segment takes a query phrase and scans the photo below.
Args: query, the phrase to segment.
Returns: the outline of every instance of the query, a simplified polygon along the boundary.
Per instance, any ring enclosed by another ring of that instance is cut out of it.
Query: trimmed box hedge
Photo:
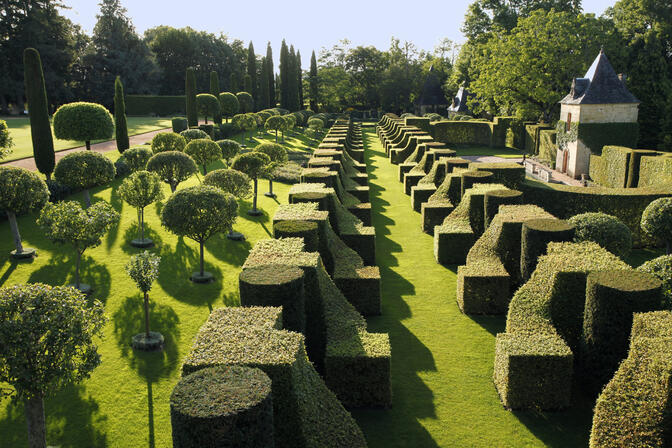
[[[441,121],[430,124],[430,135],[437,141],[450,145],[479,145],[493,147],[493,123],[489,122],[475,121]]]
[[[171,96],[149,95],[126,95],[125,100],[126,114],[130,116],[146,116],[150,115],[167,116],[186,114],[186,100],[184,95]]]
[[[661,156],[642,156],[640,160],[639,175],[637,187],[645,187],[667,186],[669,189],[672,184],[672,154],[665,154]]]
[[[574,226],[566,221],[548,217],[548,218],[533,219],[525,221],[522,226],[521,241],[520,274],[523,281],[527,281],[531,276],[537,265],[537,262],[540,256],[545,254],[549,242],[568,242],[573,240],[574,234]]]
[[[492,177],[487,181],[491,183],[500,183],[509,188],[516,189],[525,179],[525,169],[522,165],[513,162],[495,163],[484,163],[476,162],[469,165],[469,169],[473,171],[481,171],[492,172]]]

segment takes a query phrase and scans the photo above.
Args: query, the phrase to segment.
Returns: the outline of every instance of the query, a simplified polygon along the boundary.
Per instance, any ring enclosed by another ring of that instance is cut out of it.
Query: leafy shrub
[[[272,116],[267,119],[264,126],[267,131],[275,131],[275,137],[276,143],[278,138],[278,131],[284,131],[287,127],[287,123],[282,116]]]
[[[59,182],[55,180],[51,179],[45,181],[49,191],[49,201],[53,203],[59,202],[69,196],[75,192],[72,188]],[[118,167],[116,172],[119,173]],[[116,167],[116,161],[115,164]]]
[[[139,145],[128,149],[122,153],[121,157],[129,168],[131,172],[134,172],[145,169],[148,161],[154,154],[148,146],[144,145]]]
[[[147,163],[147,170],[154,172],[159,175],[163,182],[167,183],[171,188],[172,193],[176,191],[178,184],[187,179],[198,171],[196,163],[190,156],[182,152],[176,151],[167,151],[153,155]]]
[[[151,148],[154,153],[169,151],[183,151],[186,144],[185,138],[180,134],[173,132],[163,132],[154,136],[151,142]]]
[[[252,194],[252,189],[250,184],[251,180],[249,176],[244,173],[234,169],[219,169],[211,172],[206,175],[203,182],[206,185],[210,185],[218,188],[227,193],[231,194],[235,197],[241,199],[248,199]]]
[[[238,113],[240,109],[240,105],[238,99],[236,95],[230,92],[221,92],[218,98],[220,105],[222,115],[228,119]]]
[[[644,232],[654,238],[663,241],[666,245],[667,253],[670,254],[672,249],[671,245],[672,241],[672,198],[661,198],[655,200],[648,205],[642,214],[641,227]]]
[[[204,117],[206,124],[207,122],[208,116],[214,119],[217,115],[221,114],[220,105],[218,98],[211,94],[204,93],[200,94],[197,94],[196,97],[199,113]]]
[[[522,227],[520,269],[522,279],[526,281],[531,277],[532,273],[536,267],[539,257],[546,253],[547,247],[550,242],[567,242],[572,240],[575,234],[575,230],[572,224],[566,221],[553,218],[543,218],[541,219],[531,219],[524,222]]]
[[[43,180],[35,173],[22,168],[10,166],[0,166],[0,210],[18,215],[41,209],[47,202],[49,198],[49,191],[47,186]]]
[[[9,130],[7,124],[5,120],[0,120],[0,160],[1,160],[11,153],[11,147],[14,145],[13,140],[10,135]]]
[[[185,114],[186,110],[185,105],[186,103],[184,95],[176,95],[172,96],[166,95],[127,95],[125,96],[126,102],[126,112],[128,115],[141,116],[166,116]]]
[[[214,128],[214,139],[217,140],[228,139],[233,136],[241,130],[233,123],[224,123],[219,125]]]
[[[126,176],[131,173],[131,172],[130,168],[126,162],[123,158],[119,158],[114,162],[115,172],[115,178],[122,178]]]
[[[199,124],[198,128],[207,134],[209,138],[213,139],[214,135],[214,131],[215,125],[211,124]]]
[[[568,220],[575,228],[574,242],[591,241],[596,243],[613,253],[621,257],[627,256],[632,248],[632,236],[628,227],[615,217],[602,213],[583,213],[572,217]]]
[[[181,132],[188,129],[188,122],[186,118],[184,117],[173,117],[171,121],[172,125],[172,129],[173,133],[179,134]]]
[[[76,102],[60,106],[53,116],[53,122],[54,134],[58,139],[69,140],[82,141],[86,142],[87,149],[90,149],[90,141],[97,139],[108,139],[112,137],[114,129],[114,125],[112,117],[107,109],[99,104],[83,102]]]
[[[236,95],[239,105],[239,109],[240,113],[245,114],[252,112],[254,108],[254,100],[251,94],[247,92],[237,92]]]
[[[650,260],[638,267],[638,270],[645,272],[659,279],[662,283],[662,291],[666,307],[669,308],[672,304],[672,255],[664,255],[651,260]]]
[[[180,134],[185,140],[187,144],[191,141],[197,139],[210,139],[210,137],[207,133],[200,129],[189,129],[181,132]]]
[[[144,208],[152,203],[161,200],[163,196],[160,183],[161,179],[156,173],[145,171],[136,171],[123,181],[118,190],[120,197],[130,205],[138,209],[139,225],[139,239],[144,242]]]
[[[196,163],[201,165],[203,170],[203,175],[207,174],[207,165],[218,160],[222,157],[222,152],[218,144],[209,139],[196,139],[191,141],[186,145],[184,153],[192,157]]]
[[[228,161],[235,157],[239,153],[241,149],[241,145],[236,141],[232,140],[224,139],[226,140],[219,140],[215,142],[219,145],[222,154],[222,158],[227,161]]]
[[[55,180],[74,189],[84,189],[87,200],[87,205],[90,201],[88,194],[88,189],[109,183],[115,178],[115,166],[108,158],[99,153],[91,151],[79,151],[68,154],[57,163],[54,173]]]
[[[274,234],[274,238],[302,238],[307,252],[314,252],[318,250],[319,246],[319,242],[318,223],[311,221],[305,221],[290,220],[286,221],[278,221],[273,224]]]

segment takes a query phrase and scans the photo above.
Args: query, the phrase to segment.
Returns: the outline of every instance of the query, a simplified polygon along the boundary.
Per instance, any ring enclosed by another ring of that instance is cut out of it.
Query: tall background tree
[[[299,109],[298,75],[296,55],[293,45],[290,46],[288,61],[288,84],[287,88],[288,104],[287,108],[291,111],[295,111]]]
[[[253,43],[250,41],[248,48],[247,61],[247,76],[249,76],[249,84],[250,82],[249,91],[246,85],[246,91],[251,94],[255,101],[255,105],[258,101],[257,76],[257,65],[256,56],[254,50]]]
[[[280,108],[289,109],[290,99],[290,67],[289,50],[284,39],[283,40],[281,45],[280,58]]]
[[[309,76],[309,86],[310,108],[313,112],[318,113],[319,91],[318,71],[315,53],[313,50],[311,57]]]
[[[210,73],[210,94],[217,98],[219,97],[220,90],[219,77],[217,72],[213,70]],[[215,115],[213,118],[214,123],[218,125],[222,123],[222,119],[221,108],[219,109],[215,108]]]
[[[125,110],[125,104],[123,87],[121,79],[118,75],[115,80],[114,110],[115,128],[115,137],[118,151],[122,153],[130,146],[127,126],[127,122]]]
[[[296,56],[297,85],[297,91],[299,109],[304,109],[303,83],[303,76],[302,69],[301,56],[300,51],[297,51]]]
[[[262,110],[271,107],[270,100],[270,94],[269,89],[270,83],[269,81],[272,77],[269,72],[269,66],[267,61],[264,56],[261,63],[261,73],[259,89],[259,97],[257,109]]]
[[[187,119],[189,127],[198,125],[198,107],[196,99],[196,88],[195,71],[193,67],[188,67],[186,70],[185,90],[186,108]]]
[[[276,96],[275,79],[272,49],[269,41],[267,44],[266,56],[266,60],[268,77],[268,82],[269,100],[270,100],[269,107],[275,107],[276,103]]]
[[[55,157],[53,139],[49,117],[47,96],[42,66],[39,52],[33,48],[27,48],[24,52],[25,90],[30,110],[29,114],[34,158],[38,170],[49,180],[55,166]]]

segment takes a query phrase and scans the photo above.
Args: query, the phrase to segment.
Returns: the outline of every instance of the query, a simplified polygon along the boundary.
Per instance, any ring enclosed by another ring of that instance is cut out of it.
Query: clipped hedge
[[[544,218],[546,219],[534,219],[524,222],[522,227],[521,242],[521,253],[520,266],[521,278],[525,281],[529,279],[537,264],[538,258],[546,253],[548,243],[553,242],[565,242],[572,241],[575,233],[574,225],[569,222],[557,219]]]
[[[470,163],[469,169],[473,171],[484,171],[492,173],[492,177],[488,178],[488,182],[504,184],[506,187],[516,189],[525,179],[525,168],[520,164],[511,162],[497,163]]]
[[[493,123],[489,122],[465,121],[442,121],[430,124],[430,135],[437,141],[450,145],[474,145],[493,146]]]
[[[173,446],[177,448],[210,447],[231,447],[270,448],[274,447],[273,420],[273,402],[271,392],[271,379],[260,369],[237,366],[220,366],[200,370],[181,379],[174,388],[170,398],[170,406]]]
[[[126,95],[125,99],[126,105],[126,115],[146,116],[151,115],[166,116],[186,114],[186,102],[184,95],[172,96],[148,95]]]
[[[632,248],[632,235],[628,227],[617,218],[613,216],[602,213],[584,213],[570,217],[569,221],[575,228],[575,234],[574,239],[576,242],[587,241],[591,241],[596,243],[613,253],[621,257],[627,256],[630,252]]]
[[[303,238],[306,252],[314,252],[318,250],[319,246],[318,224],[316,222],[306,221],[279,221],[273,224],[274,234],[274,238]]]
[[[501,205],[518,205],[523,203],[523,195],[520,191],[514,190],[503,189],[501,190],[486,191],[484,199],[484,228],[488,228],[490,224],[499,211]]]
[[[557,142],[556,144],[557,130],[550,130],[546,129],[540,131],[539,152],[539,159],[549,164],[551,168],[555,168],[556,159],[557,153]]]
[[[171,121],[172,126],[172,130],[173,132],[178,134],[183,131],[188,129],[188,122],[186,118],[184,117],[173,117]]]
[[[642,156],[640,160],[639,173],[639,177],[637,187],[651,187],[663,185],[672,186],[672,154],[666,154],[662,156]]]

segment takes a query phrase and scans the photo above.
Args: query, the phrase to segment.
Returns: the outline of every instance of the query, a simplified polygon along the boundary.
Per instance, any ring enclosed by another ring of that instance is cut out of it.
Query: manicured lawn
[[[7,122],[12,137],[15,145],[12,149],[12,153],[4,161],[14,160],[33,156],[30,126],[28,118],[4,118]],[[127,117],[129,135],[134,135],[148,132],[164,128],[171,127],[171,118],[143,117]],[[69,141],[54,139],[55,150],[58,151],[83,146],[84,142]],[[95,144],[102,140],[95,140]]]
[[[495,156],[503,158],[522,158],[526,152],[510,148],[492,148],[484,146],[471,146],[467,147],[460,147],[450,148],[456,150],[458,156]]]
[[[374,224],[376,228],[377,263],[382,272],[383,315],[369,320],[369,330],[390,333],[392,356],[393,407],[388,410],[370,410],[353,412],[365,433],[370,447],[469,447],[586,446],[591,423],[591,403],[577,396],[577,403],[569,411],[544,413],[528,412],[511,412],[503,409],[492,382],[495,334],[504,330],[505,317],[470,317],[460,313],[455,300],[456,278],[455,269],[446,269],[434,261],[432,237],[420,231],[420,214],[412,211],[409,196],[405,195],[397,178],[397,167],[389,163],[372,128],[366,128],[365,141],[371,150],[367,151]]]
[[[131,255],[139,251],[128,244],[138,231],[136,210],[124,203],[116,192],[118,180],[111,187],[98,189],[94,198],[109,201],[122,215],[119,225],[110,231],[100,246],[85,252],[82,268],[82,281],[94,285],[96,290],[93,296],[104,303],[109,320],[99,347],[102,363],[88,380],[64,390],[47,400],[48,443],[53,446],[72,447],[172,447],[169,408],[169,396],[180,375],[180,364],[190,347],[194,336],[213,308],[238,304],[238,274],[250,248],[260,239],[272,237],[272,217],[279,202],[263,196],[268,182],[260,182],[259,206],[265,214],[254,219],[245,214],[252,202],[242,202],[238,220],[234,228],[247,236],[246,242],[232,242],[220,234],[207,242],[205,255],[206,269],[214,273],[218,281],[208,285],[193,285],[187,278],[198,267],[198,245],[191,240],[179,238],[161,227],[158,213],[161,204],[148,207],[145,214],[151,237],[158,245],[152,250],[162,256],[161,275],[150,293],[152,329],[161,332],[166,338],[166,351],[158,354],[134,353],[130,347],[131,337],[143,329],[141,296],[123,269]],[[71,283],[74,275],[74,250],[47,241],[36,226],[34,216],[25,216],[18,221],[25,245],[39,249],[39,257],[29,264],[10,261],[9,252],[13,248],[7,221],[0,222],[0,286],[29,282],[44,282],[56,285]],[[23,406],[11,404],[8,398],[0,401],[0,447],[23,447],[27,445]],[[274,187],[279,201],[286,202],[289,185],[277,183]],[[199,178],[194,177],[178,188],[199,183]],[[113,151],[106,154],[113,159],[119,156]],[[170,189],[166,186],[164,190],[167,198]]]

